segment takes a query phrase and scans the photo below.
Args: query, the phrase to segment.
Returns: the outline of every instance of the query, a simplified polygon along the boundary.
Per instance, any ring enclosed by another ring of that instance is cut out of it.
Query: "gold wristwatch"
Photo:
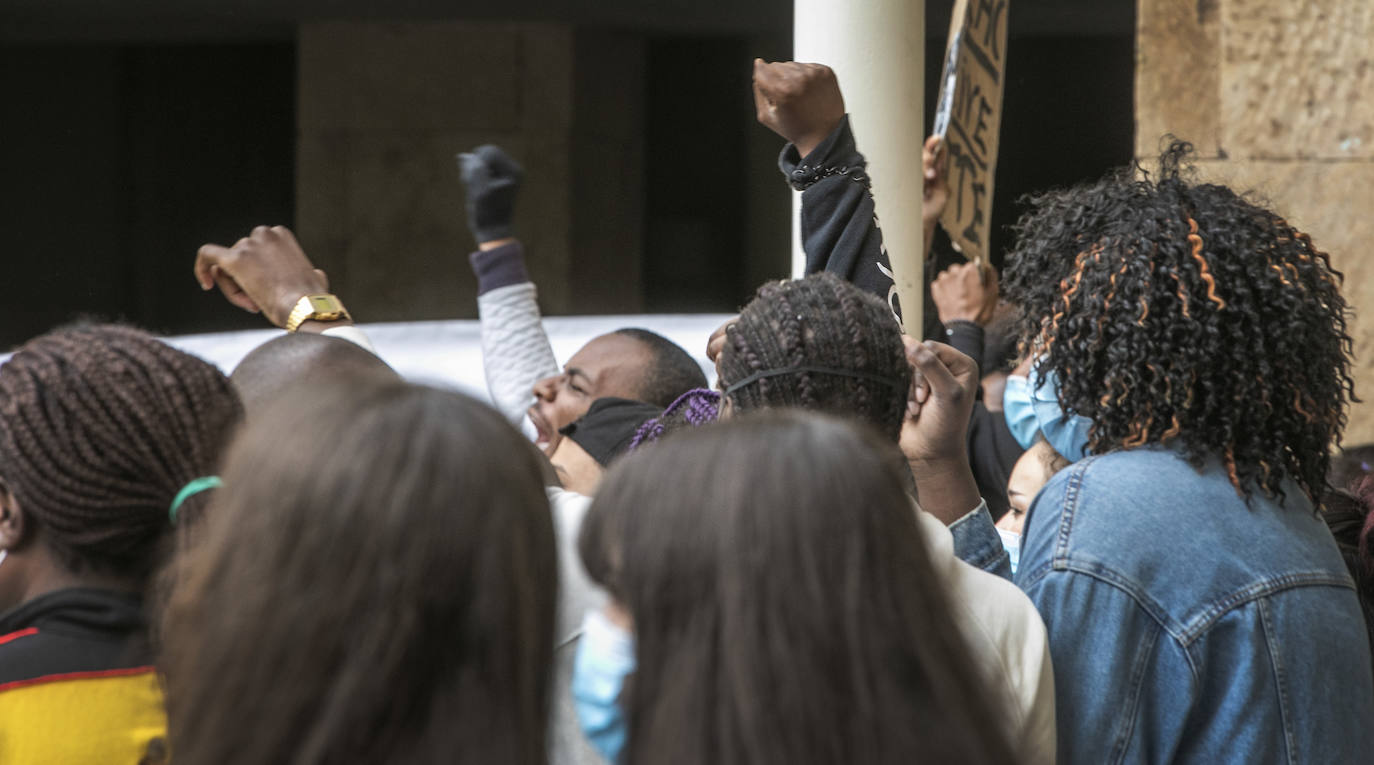
[[[289,315],[285,324],[285,329],[289,332],[296,332],[301,324],[308,320],[329,321],[351,318],[341,301],[334,294],[316,294],[301,297]]]

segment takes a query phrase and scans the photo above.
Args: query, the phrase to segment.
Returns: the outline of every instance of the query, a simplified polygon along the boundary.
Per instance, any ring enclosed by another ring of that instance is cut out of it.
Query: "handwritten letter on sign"
[[[987,262],[992,196],[997,156],[1004,80],[1009,0],[955,0],[933,133],[942,137],[951,196],[940,221],[957,249],[974,262]]]

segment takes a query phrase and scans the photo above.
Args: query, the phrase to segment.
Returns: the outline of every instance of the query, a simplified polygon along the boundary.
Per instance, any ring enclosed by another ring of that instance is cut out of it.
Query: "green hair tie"
[[[204,476],[188,482],[178,493],[170,505],[169,516],[171,523],[175,525],[178,511],[185,501],[195,495],[211,489],[223,487],[223,481],[217,476]]]

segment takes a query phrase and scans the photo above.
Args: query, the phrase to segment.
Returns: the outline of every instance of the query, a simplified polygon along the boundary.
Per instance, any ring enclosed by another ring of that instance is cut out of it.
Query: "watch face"
[[[339,307],[336,300],[331,295],[318,295],[309,297],[310,302],[312,309],[315,313],[333,313],[338,311]]]

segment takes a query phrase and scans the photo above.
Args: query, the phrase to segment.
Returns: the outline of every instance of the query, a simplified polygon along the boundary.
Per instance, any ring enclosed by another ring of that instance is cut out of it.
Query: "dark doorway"
[[[748,138],[746,129],[763,129],[752,124],[751,55],[743,39],[717,38],[650,39],[646,72],[646,160],[644,276],[645,305],[655,312],[736,310],[754,285],[746,284]]]
[[[155,331],[184,332],[260,326],[260,319],[227,311],[221,303],[202,296],[190,274],[195,251],[205,241],[232,242],[262,221],[291,225],[294,211],[295,51],[292,42],[243,45],[15,45],[0,50],[0,92],[7,94],[6,118],[0,126],[0,218],[8,235],[3,272],[7,294],[0,299],[0,346],[8,347],[81,315],[128,321]]]

